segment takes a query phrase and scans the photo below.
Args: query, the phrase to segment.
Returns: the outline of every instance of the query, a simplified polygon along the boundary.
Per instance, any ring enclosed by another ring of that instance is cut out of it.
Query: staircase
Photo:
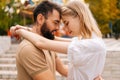
[[[16,63],[15,60],[16,62],[15,57],[16,54],[15,54],[17,46],[19,45],[17,44],[12,44],[9,50],[4,53],[0,54],[0,80],[17,80],[16,78],[17,76],[16,77],[17,74],[16,67]],[[67,56],[62,54],[58,54],[59,58],[60,57],[64,64],[67,64]],[[56,71],[56,79],[59,80],[66,80],[66,78],[62,76],[58,73]]]
[[[15,52],[17,45],[15,44],[13,44],[7,52],[0,54],[0,80],[16,80],[16,74],[17,74],[15,62]]]

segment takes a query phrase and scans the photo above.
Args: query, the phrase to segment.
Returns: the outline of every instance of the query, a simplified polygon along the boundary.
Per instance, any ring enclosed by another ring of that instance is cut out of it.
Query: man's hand
[[[104,80],[101,76],[97,76],[94,80]]]

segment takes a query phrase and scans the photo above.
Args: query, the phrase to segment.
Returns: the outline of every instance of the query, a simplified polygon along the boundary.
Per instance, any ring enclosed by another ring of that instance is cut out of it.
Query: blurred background
[[[33,10],[42,0],[0,0],[0,80],[16,80],[16,76],[17,72],[16,73],[15,56],[15,52],[19,42],[20,42],[20,40],[16,40],[11,34],[9,30],[11,26],[17,25],[17,24],[29,27],[31,27],[33,22]],[[107,48],[107,57],[104,71],[102,75],[105,80],[120,80],[120,40],[119,41],[120,35],[120,0],[80,0],[86,2],[87,6],[88,5],[92,12],[96,20],[103,35],[103,38],[106,44]],[[61,5],[65,5],[69,0],[49,0],[55,2]],[[57,31],[56,36],[65,37],[69,38],[69,34],[66,32],[63,33],[65,34],[61,34],[59,31],[58,33]],[[65,55],[60,55],[61,58],[66,65],[67,63],[67,56]],[[62,76],[60,76],[57,72],[56,74],[57,80],[65,80],[67,79]]]
[[[30,26],[33,22],[33,18],[32,14],[33,14],[32,12],[35,6],[36,6],[43,0],[0,0],[0,35],[10,35],[9,33],[9,29],[10,27],[15,25],[17,24]],[[120,0],[81,0],[86,2],[90,8],[93,14],[99,25],[101,32],[102,30],[103,36],[103,37],[107,38],[111,37],[115,37],[117,39],[119,37],[120,29]],[[62,5],[66,4],[69,0],[50,0],[52,1]],[[116,36],[117,34],[117,38]]]

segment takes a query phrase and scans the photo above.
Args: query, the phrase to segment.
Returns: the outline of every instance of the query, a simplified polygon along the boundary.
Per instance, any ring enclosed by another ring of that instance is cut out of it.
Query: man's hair
[[[61,7],[58,5],[52,2],[45,0],[47,1],[42,1],[34,10],[33,14],[34,20],[34,22],[36,22],[38,14],[42,14],[47,20],[48,17],[48,13],[52,13],[54,9],[58,11],[60,15],[60,19],[61,17]]]

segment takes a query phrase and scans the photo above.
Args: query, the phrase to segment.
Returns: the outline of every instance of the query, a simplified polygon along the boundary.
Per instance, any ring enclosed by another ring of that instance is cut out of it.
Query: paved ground
[[[109,39],[104,39],[104,41],[106,45],[108,51],[120,51],[120,39],[116,40],[113,38]]]

